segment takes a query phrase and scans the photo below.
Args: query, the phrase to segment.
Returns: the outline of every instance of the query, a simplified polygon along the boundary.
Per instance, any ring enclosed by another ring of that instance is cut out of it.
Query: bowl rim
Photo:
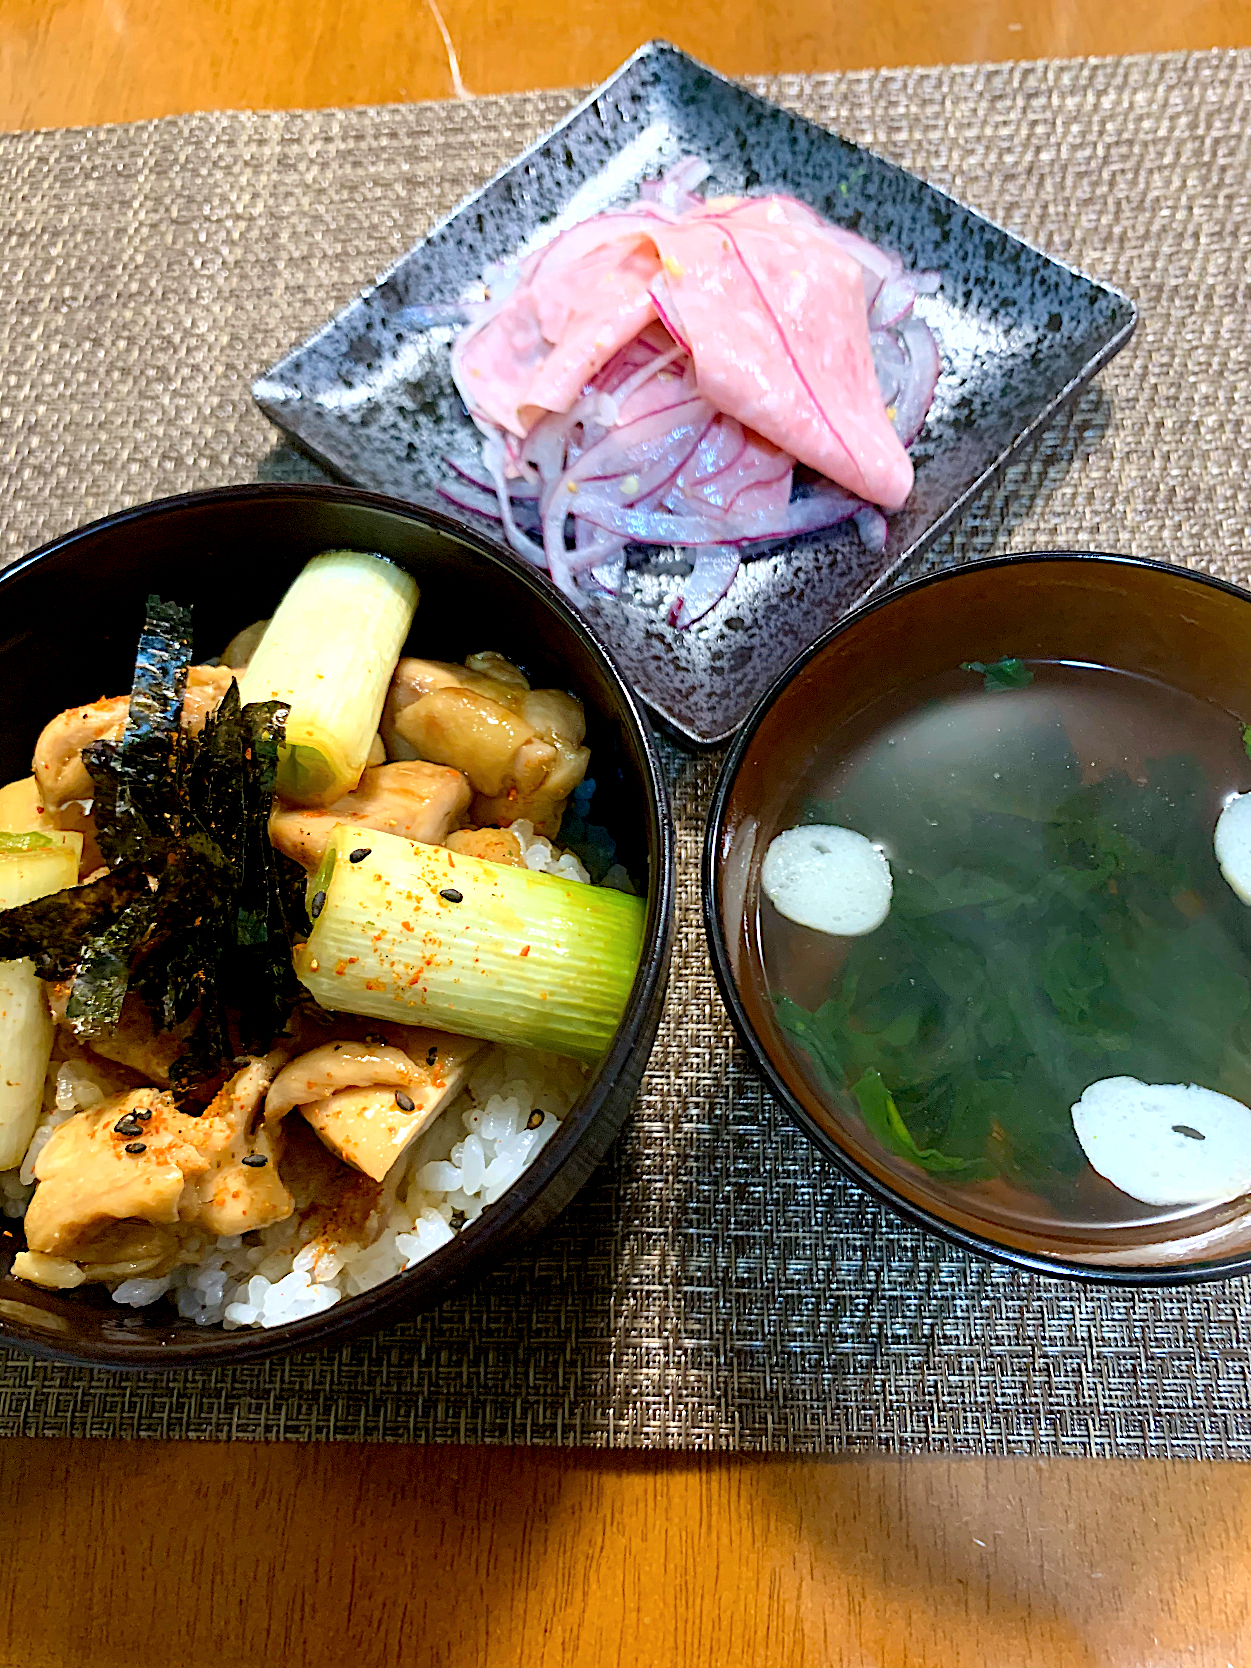
[[[1078,562],[1153,570],[1182,582],[1193,582],[1223,591],[1251,605],[1251,591],[1228,580],[1168,561],[1109,552],[1047,549],[967,561],[886,589],[838,620],[790,664],[756,704],[734,738],[720,768],[706,822],[701,867],[701,892],[705,933],[715,980],[736,1034],[766,1086],[803,1134],[846,1175],[896,1214],[960,1248],[1031,1273],[1101,1286],[1156,1288],[1196,1285],[1251,1273],[1251,1251],[1205,1264],[1183,1264],[1168,1268],[1138,1265],[1094,1265],[1005,1245],[957,1225],[892,1190],[817,1124],[788,1086],[751,1024],[734,978],[716,891],[721,868],[720,850],[727,805],[746,752],[778,697],[815,658],[872,614],[926,588],[960,580],[971,572],[1038,564]]]
[[[654,731],[640,701],[598,633],[549,580],[497,542],[435,509],[336,482],[251,482],[196,490],[130,506],[63,533],[0,569],[0,600],[14,580],[47,558],[70,551],[104,531],[205,506],[241,504],[261,500],[344,504],[385,512],[438,533],[509,574],[554,612],[597,661],[619,700],[621,717],[641,758],[646,794],[646,839],[650,868],[648,905],[639,964],[622,1019],[610,1047],[559,1131],[514,1184],[454,1239],[408,1269],[319,1313],[268,1330],[205,1328],[171,1360],[170,1345],[137,1331],[115,1350],[100,1340],[65,1337],[64,1343],[11,1330],[11,1323],[0,1315],[0,1346],[15,1347],[46,1360],[125,1372],[176,1372],[239,1365],[306,1349],[328,1347],[436,1305],[488,1271],[495,1239],[503,1238],[576,1155],[664,994],[675,930],[676,834],[671,801]]]

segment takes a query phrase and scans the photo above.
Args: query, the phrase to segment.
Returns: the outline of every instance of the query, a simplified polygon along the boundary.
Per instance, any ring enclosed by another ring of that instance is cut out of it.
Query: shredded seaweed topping
[[[129,716],[120,742],[94,742],[83,751],[95,788],[93,813],[99,847],[110,869],[97,880],[0,914],[0,958],[32,957],[42,978],[73,979],[66,1020],[81,1036],[101,1035],[117,1025],[128,992],[142,997],[160,1029],[171,1030],[194,1019],[187,1046],[170,1073],[183,1110],[200,1111],[228,1074],[238,1050],[263,1051],[283,1027],[299,991],[291,960],[291,940],[307,927],[303,904],[303,872],[268,841],[268,822],[287,707],[273,702],[242,706],[235,681],[197,736],[181,729],[181,714],[191,653],[191,611],[151,597],[138,651]]]

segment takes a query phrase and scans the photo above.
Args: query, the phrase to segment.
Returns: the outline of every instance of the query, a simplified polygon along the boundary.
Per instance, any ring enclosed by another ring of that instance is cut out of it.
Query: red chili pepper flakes
[[[519,953],[520,957],[526,957],[529,955],[531,946],[528,944],[523,947]]]

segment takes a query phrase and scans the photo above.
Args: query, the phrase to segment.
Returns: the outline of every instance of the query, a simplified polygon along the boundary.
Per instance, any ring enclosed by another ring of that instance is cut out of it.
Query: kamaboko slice
[[[888,917],[894,883],[886,856],[862,834],[846,828],[827,825],[809,825],[785,831],[771,842],[762,864],[761,885],[777,911],[798,924],[836,936],[860,936],[876,930]]]
[[[1241,794],[1232,798],[1221,812],[1214,831],[1214,853],[1224,879],[1243,903],[1251,904],[1251,794]]]
[[[1121,1192],[1157,1208],[1223,1203],[1251,1192],[1251,1110],[1235,1099],[1197,1084],[1147,1084],[1131,1077],[1114,1077],[1092,1082],[1071,1110],[1076,1137],[1092,1167]]]

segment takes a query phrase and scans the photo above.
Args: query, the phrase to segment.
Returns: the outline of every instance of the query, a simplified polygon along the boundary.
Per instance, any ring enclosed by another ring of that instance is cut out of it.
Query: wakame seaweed
[[[41,977],[72,980],[66,1019],[82,1035],[99,1035],[116,1025],[128,992],[141,996],[161,1030],[193,1022],[187,1046],[170,1075],[184,1107],[193,1110],[207,1101],[239,1047],[261,1051],[283,1027],[299,989],[291,962],[291,939],[305,929],[302,870],[269,843],[268,822],[287,707],[273,701],[243,707],[234,681],[197,736],[181,728],[181,715],[191,654],[191,611],[150,597],[126,726],[119,742],[93,742],[83,753],[95,787],[93,811],[97,841],[110,869],[97,880],[0,914],[0,957],[32,956]]]
[[[1202,815],[1207,783],[1198,761],[1184,754],[1149,760],[1136,778],[1114,771],[1088,782],[1060,723],[1049,721],[1027,730],[980,731],[993,754],[959,770],[933,769],[922,793],[903,764],[906,740],[870,755],[833,802],[808,805],[808,819],[889,835],[894,888],[890,916],[877,932],[848,942],[846,957],[823,1002],[810,1011],[781,993],[773,996],[778,1023],[808,1059],[821,1084],[860,1116],[885,1149],[956,1182],[999,1175],[1061,1195],[1085,1166],[1069,1110],[1092,1080],[1125,1075],[1147,1083],[1196,1081],[1251,1104],[1251,931],[1246,910],[1219,877]]]
[[[1033,682],[1034,674],[1018,657],[1007,657],[992,663],[985,663],[974,661],[961,663],[961,670],[976,673],[983,676],[985,690],[990,693],[1027,688]]]

